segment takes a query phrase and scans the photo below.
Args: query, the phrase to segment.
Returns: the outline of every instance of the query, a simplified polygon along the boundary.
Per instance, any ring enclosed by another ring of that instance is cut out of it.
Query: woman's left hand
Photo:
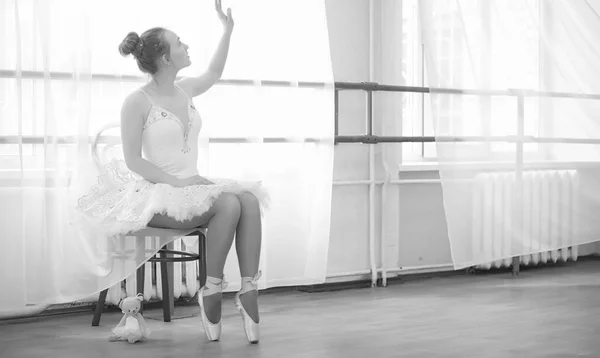
[[[222,7],[221,0],[215,0],[215,6],[217,13],[218,17],[228,33],[231,33],[233,29],[234,23],[231,12],[231,8],[227,8],[227,15],[223,12]]]

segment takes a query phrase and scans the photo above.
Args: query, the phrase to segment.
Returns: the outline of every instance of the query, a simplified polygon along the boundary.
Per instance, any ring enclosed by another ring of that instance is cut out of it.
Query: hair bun
[[[119,51],[122,56],[126,56],[132,54],[137,58],[141,51],[139,44],[140,45],[141,38],[139,36],[136,32],[129,32],[119,46]]]

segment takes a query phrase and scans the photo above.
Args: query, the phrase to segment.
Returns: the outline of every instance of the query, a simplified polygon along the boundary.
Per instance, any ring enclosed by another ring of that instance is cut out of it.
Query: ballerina
[[[261,240],[261,209],[266,203],[267,195],[261,183],[202,177],[197,170],[198,138],[203,122],[193,103],[193,98],[207,91],[220,79],[225,65],[234,24],[231,9],[223,12],[220,0],[215,0],[215,9],[224,29],[220,42],[206,72],[198,77],[187,77],[177,81],[177,73],[191,64],[187,45],[171,30],[159,27],[152,28],[140,34],[129,32],[118,48],[122,56],[133,55],[140,70],[150,75],[152,80],[126,96],[121,111],[121,131],[124,161],[115,159],[105,166],[102,180],[86,195],[79,199],[78,207],[90,225],[94,225],[110,236],[121,235],[147,227],[185,229],[207,226],[207,281],[199,292],[199,302],[204,329],[209,341],[219,341],[221,334],[221,305],[222,291],[227,285],[222,275],[227,255],[235,238],[241,276],[241,289],[235,296],[234,303],[241,314],[248,342],[255,343],[259,342],[259,318],[257,282],[261,274],[259,267]]]

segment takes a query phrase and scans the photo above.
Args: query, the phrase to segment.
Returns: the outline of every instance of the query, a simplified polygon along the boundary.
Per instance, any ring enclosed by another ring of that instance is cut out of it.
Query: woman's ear
[[[166,65],[170,65],[171,63],[169,56],[167,54],[163,54],[162,56],[161,54],[161,61]]]

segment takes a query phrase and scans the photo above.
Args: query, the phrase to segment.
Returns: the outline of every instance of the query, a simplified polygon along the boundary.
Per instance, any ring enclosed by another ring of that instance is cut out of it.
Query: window
[[[181,72],[181,76],[196,75],[206,68],[220,37],[221,26],[215,12],[213,1],[190,1],[172,0],[166,8],[163,1],[115,1],[93,2],[74,0],[43,2],[31,0],[13,0],[0,2],[0,40],[5,50],[0,56],[0,164],[3,170],[19,170],[22,163],[26,169],[65,167],[67,159],[76,149],[74,137],[93,137],[103,125],[120,121],[120,109],[124,98],[147,79],[138,69],[132,57],[123,58],[116,48],[129,31],[140,33],[153,26],[163,26],[176,32],[188,46],[193,64]],[[223,1],[223,8],[232,7],[236,25],[223,78],[230,81],[245,80],[244,86],[218,85],[206,94],[195,99],[206,129],[215,137],[262,138],[266,137],[297,138],[318,137],[323,125],[313,126],[323,117],[314,115],[311,110],[322,96],[323,85],[312,87],[297,86],[298,82],[332,83],[330,63],[323,60],[329,49],[324,13],[319,2],[294,2],[282,7],[274,0],[251,4],[240,0]],[[263,85],[260,81],[281,81],[278,87]],[[224,143],[216,146],[239,150],[236,144]],[[276,12],[276,16],[264,16],[269,12]],[[308,27],[307,19],[315,20]],[[256,22],[256,18],[269,20]]]
[[[434,20],[432,24],[423,23],[419,13],[423,4],[416,0],[403,0],[403,49],[402,70],[407,85],[430,87],[423,51],[432,51],[445,88],[470,89],[483,88],[499,90],[515,89],[538,89],[541,79],[540,72],[544,60],[540,55],[541,2],[537,0],[524,2],[504,1],[468,3],[458,11],[453,1],[449,6],[446,2],[438,3],[429,18]],[[432,136],[437,135],[462,136],[511,136],[517,134],[517,102],[515,97],[467,95],[450,94],[446,95],[437,94],[437,131],[435,131],[431,111],[430,95],[411,94],[405,96],[403,112],[403,136]],[[431,143],[403,144],[403,162],[436,160],[436,143]],[[513,159],[516,147],[514,143],[473,143],[473,153],[486,153],[484,157]],[[529,97],[525,103],[525,135],[539,135],[540,129],[539,100]],[[424,49],[422,34],[423,26],[428,26],[431,31],[432,48]],[[523,147],[530,158],[540,156],[538,145],[528,144]]]

